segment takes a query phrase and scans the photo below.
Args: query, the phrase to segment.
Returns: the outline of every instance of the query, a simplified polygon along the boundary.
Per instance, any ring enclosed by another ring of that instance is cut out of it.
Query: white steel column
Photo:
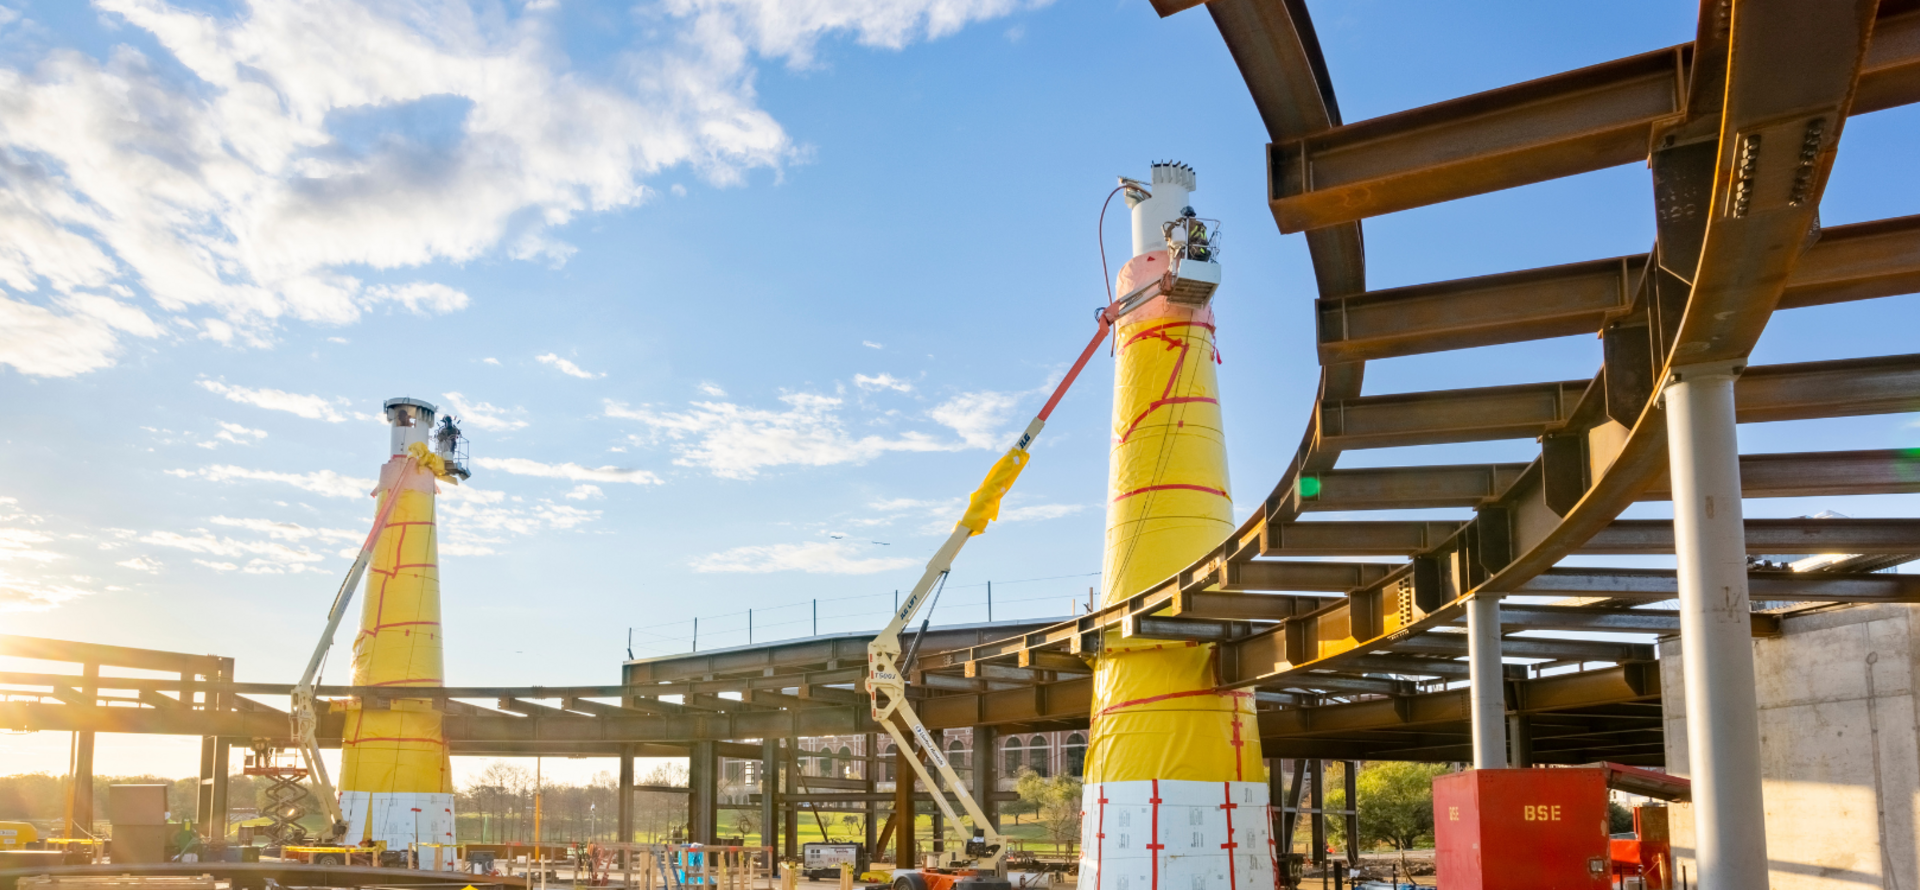
[[[1477,769],[1498,769],[1507,767],[1506,708],[1504,692],[1504,674],[1501,657],[1501,623],[1499,598],[1487,595],[1476,595],[1467,602],[1468,651],[1473,766]]]
[[[1700,890],[1749,890],[1768,886],[1769,864],[1766,842],[1749,597],[1735,417],[1734,378],[1742,366],[1735,362],[1677,368],[1664,391],[1673,497],[1686,714]]]

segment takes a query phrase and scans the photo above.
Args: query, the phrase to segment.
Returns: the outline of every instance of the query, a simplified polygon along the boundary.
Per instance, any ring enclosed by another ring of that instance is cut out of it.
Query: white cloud
[[[267,436],[266,431],[248,428],[242,425],[221,421],[217,423],[223,429],[214,438],[231,444],[250,445]],[[209,448],[217,447],[218,441],[209,440],[198,444],[202,447]]]
[[[585,371],[576,364],[553,353],[549,353],[535,357],[537,361],[554,367],[563,373],[580,379],[595,379],[607,376],[604,372],[600,373]]]
[[[439,503],[440,523],[440,552],[447,555],[480,556],[499,553],[508,540],[505,535],[531,535],[546,530],[571,530],[597,520],[603,515],[601,511],[584,509],[543,501],[531,507],[501,505],[502,499],[497,492],[491,492],[489,497],[473,498],[442,498]]]
[[[530,424],[525,420],[504,416],[508,410],[484,402],[468,403],[460,392],[449,392],[442,395],[451,411],[459,417],[461,423],[492,431],[511,431],[524,428]]]
[[[470,302],[469,295],[442,284],[429,282],[419,282],[396,286],[383,285],[366,288],[362,296],[370,302],[397,302],[417,315],[445,314],[467,308]]]
[[[786,465],[819,466],[863,462],[891,451],[946,451],[959,447],[912,431],[895,438],[871,435],[856,437],[848,433],[838,412],[843,403],[840,398],[810,393],[787,393],[779,398],[789,407],[779,411],[753,409],[726,402],[694,402],[686,412],[656,411],[646,406],[632,408],[609,401],[605,409],[608,416],[641,421],[650,428],[650,438],[672,442],[678,465],[704,468],[723,478],[744,479],[754,477],[762,468]]]
[[[332,541],[343,541],[351,543],[358,543],[364,540],[366,533],[344,529],[310,528],[296,523],[258,518],[235,518],[223,516],[213,516],[209,521],[216,525],[243,529],[267,535],[275,540],[298,541],[317,538],[320,542]]]
[[[1075,514],[1087,509],[1087,504],[1037,504],[1025,506],[1009,508],[1002,511],[999,521],[1008,522],[1049,520]]]
[[[29,611],[46,611],[68,601],[89,594],[88,590],[61,583],[49,583],[22,578],[0,570],[0,612]]]
[[[929,411],[929,416],[937,422],[952,429],[962,437],[968,447],[988,449],[1006,445],[1010,434],[1003,429],[1019,399],[1018,394],[995,392],[962,393]]]
[[[723,478],[748,479],[764,468],[787,465],[818,466],[865,462],[888,452],[934,452],[1001,447],[1008,435],[1001,428],[1022,394],[986,392],[960,394],[929,411],[927,417],[961,434],[958,443],[915,431],[902,432],[896,436],[852,435],[841,415],[846,402],[837,396],[799,392],[780,395],[785,410],[754,409],[729,402],[692,402],[687,411],[667,411],[644,405],[635,408],[608,399],[606,416],[642,421],[649,432],[634,439],[642,443],[667,442],[677,452],[676,465],[704,468]],[[893,389],[910,385],[884,374],[874,378],[855,377],[864,389],[881,383]]]
[[[565,495],[566,498],[575,500],[604,499],[604,493],[600,487],[590,484],[582,484],[577,486]]]
[[[474,458],[473,463],[480,468],[520,475],[594,482],[644,484],[661,484],[662,480],[650,471],[609,466],[590,468],[573,463],[547,464],[523,458],[483,458]]]
[[[218,562],[195,558],[191,561],[195,563],[219,572],[228,572],[236,570],[240,567],[237,564],[229,562]]]
[[[867,504],[878,515],[851,520],[850,524],[862,527],[886,526],[902,520],[915,518],[929,520],[915,530],[923,534],[947,534],[964,512],[967,501],[963,497],[936,500],[901,498],[883,499]],[[1044,521],[1076,514],[1088,509],[1088,505],[1047,503],[1003,507],[998,522]],[[1009,501],[1016,501],[1022,496],[1017,491],[1009,496]]]
[[[330,470],[322,470],[305,473],[285,473],[245,468],[231,465],[217,465],[194,470],[176,469],[165,472],[181,478],[200,478],[216,482],[229,482],[237,480],[266,481],[288,484],[303,490],[329,497],[366,497],[376,484],[376,480],[342,476]]]
[[[485,363],[496,366],[500,366],[501,362],[497,358],[491,357],[487,357],[481,360]]]
[[[900,379],[886,373],[875,375],[856,374],[853,381],[861,390],[874,391],[885,389],[901,392],[910,392],[913,387],[911,383]]]
[[[999,17],[1027,7],[1042,5],[1021,0],[668,0],[666,7],[675,15],[696,18],[695,31],[711,41],[741,41],[762,55],[785,58],[795,66],[811,65],[818,42],[837,32],[850,32],[862,45],[898,49],[916,40],[944,38],[971,23]]]
[[[11,365],[20,372],[31,376],[68,377],[110,366],[121,349],[118,333],[145,338],[159,337],[161,331],[141,309],[98,294],[70,293],[52,301],[52,306],[14,300],[0,293],[0,365]],[[22,238],[25,233],[10,230],[9,217],[21,195],[7,195],[6,159],[0,157],[0,235]],[[23,279],[8,269],[8,253],[31,249],[34,245],[17,243],[10,246],[0,243],[0,284],[22,291]],[[50,245],[39,245],[46,250],[61,252]]]
[[[52,536],[27,529],[15,528],[0,528],[0,562],[9,562],[17,560],[45,563],[64,558],[61,554],[35,546],[55,540]]]
[[[303,546],[295,547],[276,541],[250,541],[215,535],[206,529],[193,529],[187,534],[164,530],[154,532],[140,538],[140,543],[183,550],[193,553],[230,558],[256,557],[274,564],[286,566],[299,566],[324,561],[326,557]]]
[[[759,106],[753,81],[763,59],[810,66],[821,42],[843,35],[867,46],[898,48],[1035,4],[1028,0],[672,0],[642,10],[608,64],[577,65],[566,53],[572,37],[545,1],[505,12],[498,4],[440,0],[401,4],[356,0],[256,0],[230,13],[210,14],[156,0],[97,0],[112,27],[138,29],[164,61],[127,42],[98,52],[47,47],[0,71],[0,285],[18,294],[53,294],[30,303],[0,296],[0,360],[29,374],[68,376],[111,364],[123,335],[153,336],[145,307],[108,315],[70,305],[70,297],[118,289],[215,342],[266,345],[284,320],[342,325],[385,303],[416,312],[451,312],[468,304],[466,295],[433,281],[363,282],[342,270],[396,270],[500,256],[558,264],[574,251],[552,234],[579,216],[638,206],[654,192],[646,181],[677,167],[721,186],[802,155],[779,122]]]
[[[146,556],[140,556],[116,562],[115,565],[149,573],[158,573],[165,564]]]
[[[705,395],[718,398],[723,398],[727,396],[726,391],[716,384],[703,381],[696,387],[700,392]]]
[[[863,340],[861,344],[865,347],[877,350],[885,349],[883,345],[874,341]]]
[[[195,382],[204,389],[223,396],[231,401],[270,410],[288,412],[304,418],[336,423],[351,420],[381,421],[380,415],[355,413],[349,409],[351,402],[343,398],[328,399],[322,396],[299,394],[268,388],[254,388],[227,384],[220,381],[201,379]]]
[[[829,574],[870,574],[914,566],[918,561],[908,557],[864,557],[857,555],[861,546],[851,541],[835,541],[737,547],[696,559],[690,564],[695,571],[705,573],[764,573],[788,571]]]

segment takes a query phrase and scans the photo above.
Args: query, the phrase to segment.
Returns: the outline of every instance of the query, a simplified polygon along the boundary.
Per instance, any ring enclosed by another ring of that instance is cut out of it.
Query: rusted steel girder
[[[1661,131],[1692,118],[1719,117],[1723,110],[1687,107],[1694,45],[1684,44],[1276,142],[1269,146],[1271,205],[1281,232],[1294,233],[1645,160]],[[1874,23],[1874,41],[1859,69],[1859,98],[1851,113],[1860,114],[1920,101],[1920,12],[1903,12]],[[1760,118],[1750,112],[1759,93],[1748,88],[1738,81],[1735,111],[1743,127]],[[1839,53],[1850,75],[1857,59],[1853,53]],[[1808,57],[1837,55],[1804,46],[1798,51]],[[1810,66],[1780,64],[1782,72]],[[1787,85],[1781,95],[1803,94]],[[1767,85],[1786,85],[1784,75]]]
[[[1320,299],[1316,303],[1321,363],[1353,362],[1566,336],[1590,335],[1631,313],[1649,258],[1635,255]],[[1920,215],[1822,229],[1790,275],[1778,307],[1786,309],[1876,298],[1920,291]]]

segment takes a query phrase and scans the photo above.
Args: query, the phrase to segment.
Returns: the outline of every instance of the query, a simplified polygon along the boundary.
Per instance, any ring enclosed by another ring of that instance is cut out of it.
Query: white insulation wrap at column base
[[[403,850],[413,843],[454,844],[454,803],[452,793],[404,793],[343,791],[340,796],[341,809],[348,824],[346,843],[358,844],[362,838],[386,842],[388,850]]]
[[[1268,788],[1264,783],[1148,780],[1085,785],[1083,792],[1082,847],[1078,885],[1081,890],[1269,890],[1274,887],[1274,858]]]

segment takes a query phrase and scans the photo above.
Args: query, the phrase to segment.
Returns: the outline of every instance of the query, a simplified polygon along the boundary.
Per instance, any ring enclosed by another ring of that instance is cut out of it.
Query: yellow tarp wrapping
[[[1233,528],[1217,382],[1213,321],[1210,311],[1169,306],[1160,298],[1129,317],[1116,332],[1117,357],[1104,580],[1106,603],[1129,596],[1175,573],[1219,543]],[[1115,633],[1095,666],[1092,728],[1087,761],[1087,782],[1113,782],[1152,779],[1202,781],[1265,781],[1251,692],[1218,692],[1213,645],[1123,640]]]
[[[1011,449],[995,463],[979,487],[971,494],[968,509],[956,526],[968,528],[971,536],[978,536],[985,531],[990,521],[998,518],[1002,498],[1012,487],[1031,457],[1030,453],[1018,448]]]
[[[444,684],[434,487],[438,459],[416,443],[413,448],[414,467],[399,458],[387,464],[379,497],[397,499],[380,534],[366,578],[360,627],[352,645],[354,686],[437,687]],[[394,700],[390,709],[348,708],[341,785],[343,791],[450,793],[452,788],[440,715],[428,699]]]

